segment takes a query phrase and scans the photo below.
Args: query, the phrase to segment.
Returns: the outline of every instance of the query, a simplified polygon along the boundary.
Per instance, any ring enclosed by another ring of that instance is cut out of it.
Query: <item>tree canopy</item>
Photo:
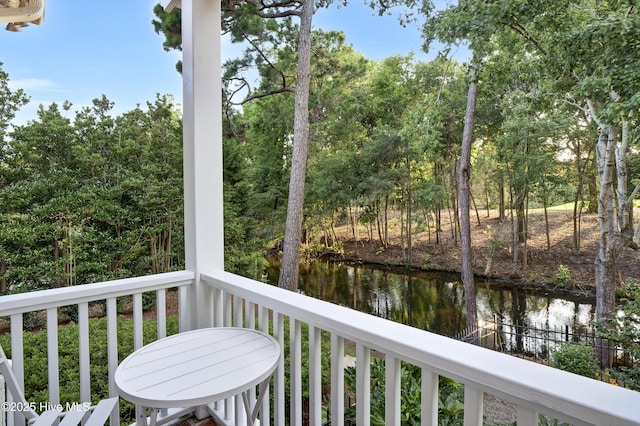
[[[528,210],[571,202],[575,221],[573,250],[580,256],[580,215],[599,210],[601,238],[595,280],[599,289],[599,315],[606,316],[615,306],[613,299],[620,275],[618,253],[639,247],[631,208],[639,171],[637,156],[639,25],[637,6],[631,1],[493,2],[466,0],[437,12],[429,2],[419,11],[425,15],[425,45],[436,39],[452,44],[466,43],[474,53],[474,63],[456,63],[444,52],[427,61],[411,56],[393,56],[374,62],[353,49],[341,32],[316,30],[309,32],[307,123],[308,151],[297,159],[306,172],[293,179],[305,181],[297,241],[312,251],[342,249],[335,228],[347,223],[351,235],[343,240],[357,248],[370,243],[382,252],[389,247],[389,227],[401,229],[401,258],[406,263],[414,261],[414,235],[426,230],[433,246],[447,239],[461,242],[459,179],[466,98],[471,81],[477,84],[476,117],[469,155],[469,209],[497,209],[500,221],[513,212],[513,234],[499,244],[512,256],[513,274],[521,276],[527,272]],[[120,116],[113,116],[113,103],[103,96],[74,114],[70,104],[42,106],[36,119],[18,126],[12,122],[15,112],[28,100],[24,92],[9,90],[7,73],[0,73],[0,132],[2,143],[0,154],[0,269],[3,292],[60,286],[180,268],[182,264],[181,117],[171,97],[162,96]],[[265,247],[282,249],[295,147],[297,100],[293,94],[300,82],[299,2],[276,4],[271,11],[254,2],[225,4],[224,31],[246,43],[247,50],[224,67],[225,118],[224,127],[225,248],[228,270],[259,278]],[[169,14],[157,9],[156,30],[166,34],[165,48],[180,48],[179,9]],[[450,235],[444,235],[441,224],[448,218],[454,225]],[[254,81],[248,78],[248,69],[258,70]],[[289,5],[294,14],[279,15]],[[412,12],[418,5],[406,4]]]

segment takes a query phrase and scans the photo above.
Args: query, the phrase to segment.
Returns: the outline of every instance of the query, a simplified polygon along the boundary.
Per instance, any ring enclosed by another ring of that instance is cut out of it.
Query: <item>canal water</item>
[[[300,265],[299,291],[304,294],[398,322],[447,336],[453,336],[465,327],[465,307],[463,287],[459,274],[429,272],[411,272],[389,269],[378,269],[368,266],[355,266],[318,260]],[[506,323],[551,329],[567,326],[573,330],[585,329],[595,318],[595,302],[591,297],[574,295],[568,292],[528,289],[491,281],[477,281],[476,286],[478,316],[480,320],[498,319]],[[278,284],[279,262],[272,260],[265,279],[272,284]]]

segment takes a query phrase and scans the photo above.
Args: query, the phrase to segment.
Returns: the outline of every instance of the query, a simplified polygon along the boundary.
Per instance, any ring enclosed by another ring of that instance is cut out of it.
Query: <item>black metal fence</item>
[[[455,335],[456,339],[531,360],[540,363],[548,363],[552,349],[564,343],[582,344],[594,348],[594,351],[608,351],[613,354],[613,367],[635,367],[639,365],[639,360],[633,358],[620,347],[613,345],[609,342],[598,339],[593,330],[583,329],[575,330],[568,326],[557,327],[532,326],[506,323],[495,318],[493,320],[481,321],[477,327],[468,328]]]

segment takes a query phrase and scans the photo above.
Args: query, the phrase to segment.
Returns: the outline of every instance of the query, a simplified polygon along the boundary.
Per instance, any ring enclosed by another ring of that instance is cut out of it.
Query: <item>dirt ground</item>
[[[521,285],[558,287],[556,273],[561,264],[568,268],[571,277],[567,289],[590,293],[594,291],[594,260],[598,251],[599,231],[597,214],[583,214],[580,228],[581,244],[579,254],[573,250],[573,220],[571,211],[548,211],[550,247],[548,251],[544,213],[535,211],[528,215],[529,237],[526,245],[527,255],[526,266],[523,262],[524,243],[519,245],[519,261],[514,264],[511,237],[512,224],[510,218],[500,222],[495,211],[480,211],[480,225],[474,213],[471,224],[474,272],[479,276],[507,280]],[[444,225],[441,234],[441,242],[437,245],[435,230],[425,230],[413,235],[411,267],[427,270],[461,271],[460,240],[454,240],[447,214],[443,214]],[[337,236],[344,246],[344,260],[387,265],[403,265],[403,251],[400,241],[398,221],[394,220],[397,225],[390,228],[391,245],[383,249],[374,229],[373,240],[369,239],[370,231],[363,227],[358,230],[358,242],[356,250],[351,228],[345,225],[337,229]],[[629,277],[640,278],[640,253],[630,249],[624,249],[619,264],[619,279],[623,280]]]

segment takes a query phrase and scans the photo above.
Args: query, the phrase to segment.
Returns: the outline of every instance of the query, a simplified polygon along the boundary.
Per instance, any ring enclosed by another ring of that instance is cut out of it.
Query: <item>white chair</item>
[[[11,402],[6,406],[10,409],[6,414],[11,414],[11,406],[19,407],[20,413],[27,419],[29,426],[45,426],[49,425],[68,426],[73,426],[81,423],[86,426],[102,426],[107,422],[112,414],[114,418],[119,418],[118,397],[101,400],[97,405],[91,407],[87,410],[82,409],[84,405],[78,404],[76,410],[64,411],[53,408],[39,414],[33,410],[33,404],[29,404],[19,386],[16,378],[2,347],[0,345],[0,373],[4,378],[5,383],[12,398]]]

